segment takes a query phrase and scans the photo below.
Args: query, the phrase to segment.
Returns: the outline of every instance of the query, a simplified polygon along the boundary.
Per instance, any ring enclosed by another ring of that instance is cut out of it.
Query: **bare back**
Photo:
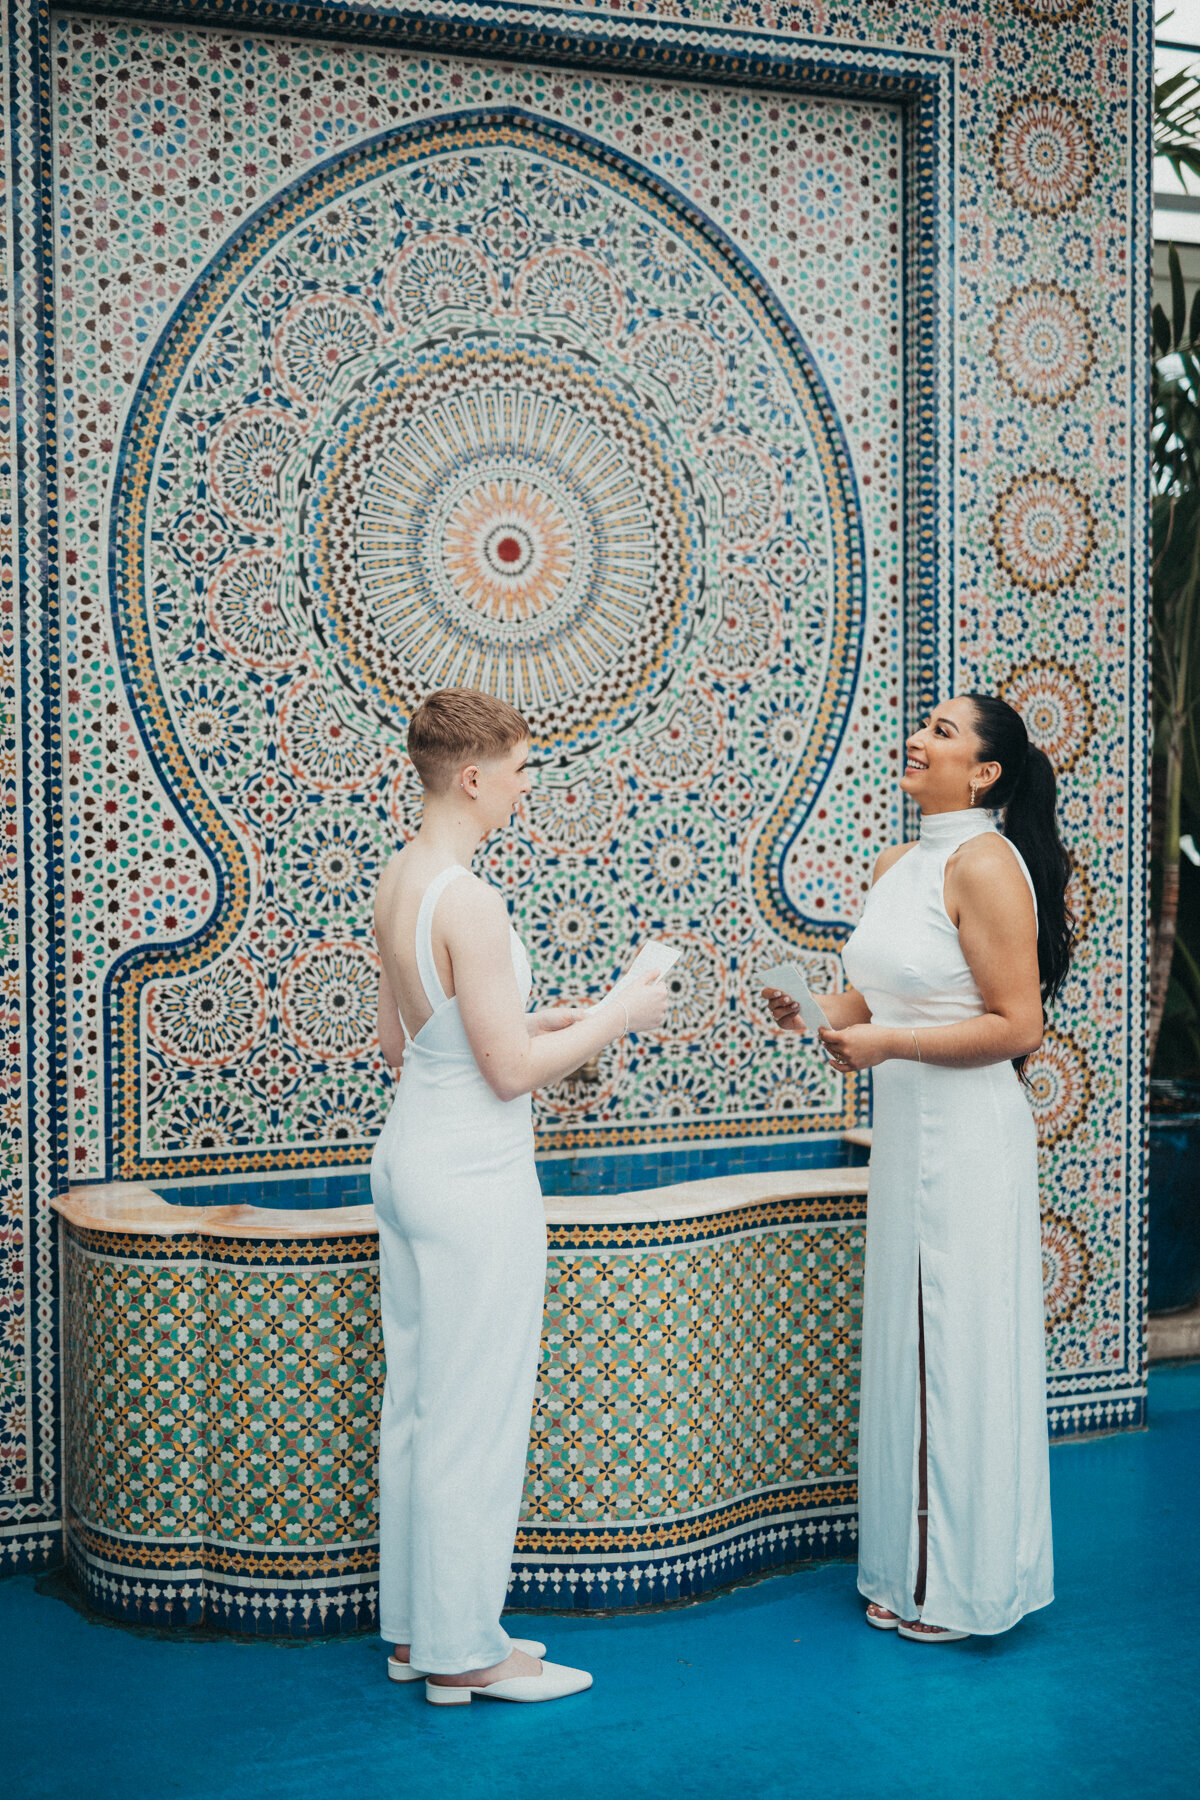
[[[421,902],[432,880],[447,866],[445,859],[414,844],[392,855],[382,873],[375,900],[374,924],[385,980],[410,1037],[415,1037],[433,1014],[416,963],[416,930]],[[436,971],[448,999],[455,995],[454,972],[445,934],[445,909],[438,907],[432,926],[432,947]]]

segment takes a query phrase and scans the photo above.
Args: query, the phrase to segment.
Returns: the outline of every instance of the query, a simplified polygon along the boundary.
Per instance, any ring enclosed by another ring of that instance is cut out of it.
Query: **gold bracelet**
[[[912,1040],[916,1054],[916,1059],[919,1064],[923,1063],[918,1041],[915,1033],[915,1029],[910,1028],[910,1036]]]

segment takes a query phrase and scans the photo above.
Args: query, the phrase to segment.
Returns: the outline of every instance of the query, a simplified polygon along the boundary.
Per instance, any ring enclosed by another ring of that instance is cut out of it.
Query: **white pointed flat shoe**
[[[972,1634],[965,1631],[947,1628],[925,1627],[918,1621],[902,1622],[898,1626],[898,1634],[911,1641],[926,1642],[948,1642],[966,1639]],[[915,1628],[921,1624],[921,1629]]]
[[[408,1683],[426,1679],[427,1671],[415,1667],[410,1663],[399,1662],[393,1655],[388,1658],[388,1675],[391,1680],[402,1683]],[[512,1649],[518,1650],[539,1659],[544,1657],[546,1648],[544,1644],[531,1640],[514,1639],[510,1641]]]
[[[556,1699],[584,1691],[591,1687],[593,1678],[589,1672],[544,1661],[541,1672],[538,1676],[514,1677],[479,1686],[462,1685],[448,1686],[426,1681],[426,1700],[435,1705],[460,1705],[469,1703],[476,1696],[516,1702],[532,1703]]]

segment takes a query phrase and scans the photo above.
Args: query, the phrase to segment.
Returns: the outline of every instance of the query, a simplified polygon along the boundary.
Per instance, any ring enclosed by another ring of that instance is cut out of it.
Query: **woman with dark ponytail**
[[[1066,979],[1074,940],[1065,899],[1071,864],[1055,823],[1055,773],[1014,710],[996,697],[970,693],[940,704],[909,740],[901,786],[921,807],[921,837],[881,854],[862,919],[843,950],[848,990],[822,999],[831,1026],[819,1033],[832,1063],[846,1072],[874,1069],[874,1135],[869,1189],[859,1451],[859,1581],[869,1624],[923,1643],[1001,1632],[1053,1598],[1036,1132],[1022,1077],[1027,1057],[1041,1044],[1046,1007]],[[803,1030],[795,1004],[773,993],[771,1011],[783,1028]]]

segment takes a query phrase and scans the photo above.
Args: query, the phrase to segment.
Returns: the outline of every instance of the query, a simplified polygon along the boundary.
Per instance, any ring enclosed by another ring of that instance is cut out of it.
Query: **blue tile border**
[[[772,1140],[738,1144],[684,1145],[617,1153],[540,1159],[537,1165],[544,1195],[601,1195],[643,1190],[678,1183],[744,1173],[856,1166],[867,1161],[867,1152],[845,1143],[840,1137],[814,1136],[804,1139]]]
[[[659,1149],[537,1158],[537,1167],[543,1195],[610,1195],[735,1174],[864,1166],[869,1152],[836,1136],[813,1136],[729,1144],[667,1146]],[[205,1183],[186,1180],[153,1183],[155,1191],[174,1204],[203,1207],[244,1204],[277,1209],[310,1210],[370,1204],[370,1169],[365,1166],[348,1170],[293,1171],[284,1176],[253,1174],[243,1178]]]

